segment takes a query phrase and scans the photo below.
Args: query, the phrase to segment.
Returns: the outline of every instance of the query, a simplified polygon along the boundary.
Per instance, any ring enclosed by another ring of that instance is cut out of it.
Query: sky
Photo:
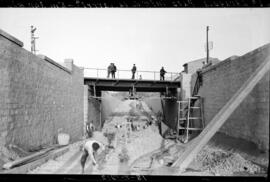
[[[183,64],[190,61],[207,57],[204,46],[206,41],[206,26],[209,25],[209,41],[213,41],[213,48],[210,52],[210,56],[223,60],[231,56],[236,55],[240,56],[261,46],[270,42],[270,8],[201,8],[0,8],[0,28],[24,42],[24,48],[30,51],[30,26],[33,25],[38,28],[34,34],[38,37],[36,45],[39,54],[43,54],[57,62],[61,63],[66,58],[72,58],[75,65],[82,67],[95,68],[107,68],[109,63],[114,62],[118,69],[123,69],[130,70],[134,62],[139,70],[159,71],[162,65],[169,72],[179,72],[183,70]]]

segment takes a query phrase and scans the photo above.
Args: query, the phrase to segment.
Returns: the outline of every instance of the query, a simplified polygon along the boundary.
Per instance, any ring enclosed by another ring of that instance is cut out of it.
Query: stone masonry
[[[0,30],[0,117],[0,145],[5,145],[14,144],[26,150],[33,150],[45,145],[56,143],[57,129],[62,128],[64,132],[70,134],[72,142],[78,139],[83,135],[83,98],[84,94],[83,79],[83,70],[73,65],[73,61],[69,59],[65,61],[65,67],[44,56],[39,57],[22,48],[23,44],[15,38]]]
[[[204,98],[204,114],[206,123],[208,123],[249,77],[255,70],[265,59],[269,59],[270,48],[270,44],[263,46],[240,57],[233,59],[228,59],[221,62],[202,71],[202,85],[199,91],[199,95]],[[269,148],[269,78],[270,74],[269,71],[234,112],[219,131],[233,137],[240,138],[253,142],[262,150],[267,151]]]

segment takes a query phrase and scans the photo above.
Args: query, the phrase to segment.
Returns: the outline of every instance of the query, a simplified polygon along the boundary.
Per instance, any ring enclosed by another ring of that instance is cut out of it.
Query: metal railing
[[[160,72],[158,71],[145,71],[137,70],[135,74],[135,79],[138,80],[142,79],[143,80],[160,80]],[[83,68],[84,70],[84,77],[91,77],[104,78],[108,78],[108,73],[107,69],[97,68]],[[118,69],[115,74],[115,79],[130,79],[132,78],[132,74],[131,70],[120,70]],[[167,72],[164,77],[165,80],[168,81],[172,81],[179,77],[180,73],[174,72]],[[111,74],[109,78],[113,78]]]

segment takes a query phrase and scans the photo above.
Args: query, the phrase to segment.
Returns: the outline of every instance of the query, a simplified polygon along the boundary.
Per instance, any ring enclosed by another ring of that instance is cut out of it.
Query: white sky
[[[202,9],[196,8],[108,8],[48,8],[44,9],[34,8],[0,8],[0,28],[24,42],[24,48],[30,51],[30,25],[37,27],[36,36],[38,36],[37,43],[38,54],[43,54],[51,58],[57,62],[62,62],[66,58],[73,58],[76,65],[84,67],[106,68],[110,62],[114,62],[119,69],[131,69],[134,62],[137,66],[137,70],[159,70],[163,65],[167,71],[175,72],[179,72],[183,70],[182,65],[186,62],[205,57],[204,45],[206,40],[206,26],[210,25],[209,36],[209,40],[214,42],[214,47],[209,56],[223,60],[233,55],[242,55],[265,44],[270,42],[270,8],[243,8],[239,9],[229,8],[207,8]]]

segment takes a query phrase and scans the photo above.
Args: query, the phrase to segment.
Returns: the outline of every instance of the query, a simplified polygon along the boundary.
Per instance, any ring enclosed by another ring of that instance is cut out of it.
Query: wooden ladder
[[[184,129],[185,136],[184,143],[188,142],[189,136],[189,131],[203,130],[204,126],[205,126],[203,114],[203,107],[202,98],[199,96],[192,96],[194,97],[190,97],[186,100],[181,101],[177,101],[178,103],[178,113],[177,132],[177,140],[180,140],[181,142],[180,135],[181,134],[179,134],[181,130],[183,131]],[[201,126],[200,128],[190,127],[190,120],[197,120],[201,122]],[[200,110],[199,111],[199,116],[195,117],[196,116],[192,116],[193,112],[196,109]],[[195,107],[194,104],[197,100],[199,101],[199,105]],[[184,127],[180,125],[184,124]],[[184,105],[187,103],[187,106]]]
[[[253,89],[257,84],[270,69],[270,56],[268,56],[247,80],[243,84],[230,99],[218,112],[211,120],[200,134],[193,143],[186,148],[186,149],[173,164],[171,167],[176,168],[181,171],[184,171],[193,160],[199,152],[222,126],[235,110],[243,101]]]

